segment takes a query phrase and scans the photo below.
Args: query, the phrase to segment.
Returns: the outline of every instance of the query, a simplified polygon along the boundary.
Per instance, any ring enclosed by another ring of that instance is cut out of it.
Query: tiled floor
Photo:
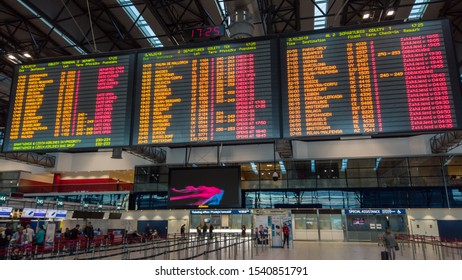
[[[109,247],[105,250],[97,250],[86,253],[82,252],[72,256],[65,253],[57,257],[57,259],[129,259],[133,260],[140,259],[172,260],[185,259],[208,260],[224,260],[228,259],[247,260],[251,259],[256,260],[380,260],[380,253],[384,248],[373,242],[340,242],[297,241],[291,242],[290,248],[273,248],[267,245],[255,245],[251,239],[229,239],[225,242],[217,238],[212,241],[208,239],[190,240],[181,240],[175,239],[169,242],[163,241],[150,242],[142,244],[134,244]],[[462,251],[460,247],[452,249],[448,246],[424,245],[417,243],[400,243],[400,250],[396,252],[396,260],[462,260]]]

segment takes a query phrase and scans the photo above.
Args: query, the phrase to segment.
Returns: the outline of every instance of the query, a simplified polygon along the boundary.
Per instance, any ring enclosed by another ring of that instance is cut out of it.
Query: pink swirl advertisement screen
[[[208,167],[186,168],[176,168],[170,169],[169,176],[169,208],[230,208],[241,207],[241,197],[240,166],[234,166],[232,167]]]

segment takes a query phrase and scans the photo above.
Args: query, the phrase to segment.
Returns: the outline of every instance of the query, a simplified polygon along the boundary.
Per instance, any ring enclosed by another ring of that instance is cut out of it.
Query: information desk
[[[138,78],[136,91],[133,145],[199,142],[280,138],[279,123],[279,109],[278,98],[279,92],[277,64],[277,54],[274,48],[276,41],[264,40],[234,42],[192,48],[164,49],[139,54],[137,68]]]
[[[101,57],[88,57],[70,60],[61,60],[17,66],[13,86],[7,131],[4,143],[3,151],[62,150],[76,148],[83,148],[119,146],[129,146],[131,103],[128,97],[131,91],[131,83],[129,78],[133,75],[131,64],[134,57],[127,55]]]
[[[295,37],[286,37],[281,40],[282,62],[283,121],[284,127],[283,136],[289,138],[312,136],[369,134],[414,132],[455,129],[461,127],[461,114],[456,109],[462,106],[457,72],[448,21],[409,22],[411,23],[386,25],[350,30],[335,30],[331,32],[303,34]]]

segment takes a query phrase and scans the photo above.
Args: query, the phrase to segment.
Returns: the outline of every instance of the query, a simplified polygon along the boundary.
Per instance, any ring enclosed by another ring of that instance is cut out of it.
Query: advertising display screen
[[[287,138],[338,135],[353,135],[389,133],[408,133],[456,129],[461,127],[461,111],[456,109],[462,106],[449,23],[446,19],[432,21],[385,24],[355,29],[303,34],[281,38],[283,123],[283,136]]]
[[[226,208],[241,207],[241,178],[239,165],[231,167],[211,167],[189,168],[173,168],[169,170],[169,195],[168,206],[171,208]]]
[[[0,207],[0,218],[10,218],[11,214],[11,213],[13,209],[12,207]]]
[[[136,145],[223,141],[280,138],[279,121],[279,97],[277,48],[277,41],[264,40],[233,42],[190,48],[153,50],[152,52],[139,53],[137,67],[138,78],[136,89],[134,128],[132,144]]]
[[[6,134],[2,151],[8,152],[42,150],[65,150],[79,148],[101,148],[115,146],[129,146],[131,106],[131,84],[133,55],[114,55],[112,56],[76,58],[69,60],[58,60],[17,66],[13,81],[12,95]]]
[[[36,218],[44,218],[46,217],[47,209],[35,209],[35,211],[33,217]]]
[[[21,218],[30,218],[34,217],[34,214],[36,209],[34,208],[24,208],[22,211]]]

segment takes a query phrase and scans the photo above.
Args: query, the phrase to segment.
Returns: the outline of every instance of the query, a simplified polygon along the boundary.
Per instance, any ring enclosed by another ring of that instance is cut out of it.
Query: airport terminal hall
[[[56,260],[192,260],[259,260],[402,260],[411,261],[462,260],[462,0],[55,0],[1,0],[0,5],[0,260]]]

